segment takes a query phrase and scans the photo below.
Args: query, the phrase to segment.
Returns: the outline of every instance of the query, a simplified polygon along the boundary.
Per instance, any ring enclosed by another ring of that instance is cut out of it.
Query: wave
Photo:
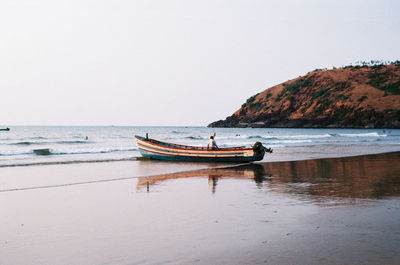
[[[316,139],[327,138],[334,137],[330,134],[326,134],[314,135],[309,134],[311,135],[297,135],[279,136],[276,138],[281,139]]]
[[[376,132],[370,132],[372,133],[367,133],[351,134],[338,134],[338,136],[343,137],[385,137],[388,135],[384,134],[379,134]]]
[[[33,150],[29,150],[25,151],[6,151],[0,152],[0,156],[11,156],[26,155],[33,154]]]
[[[205,140],[209,138],[198,136],[186,136],[188,137],[184,137],[184,139],[197,140]]]
[[[228,142],[218,145],[221,147],[225,147],[229,148],[234,147],[252,147],[254,144],[254,142],[250,143],[239,144],[236,142]],[[277,148],[286,147],[286,145],[282,145],[284,144],[277,142],[278,143],[273,143],[267,142],[269,143],[262,142],[262,144],[266,147],[270,147]]]
[[[41,144],[36,142],[23,141],[21,142],[10,143],[9,145],[18,145],[16,146],[20,145],[24,145],[24,146],[28,145]]]
[[[40,140],[47,139],[48,139],[48,138],[40,136],[36,136],[38,137],[32,137],[28,139]]]
[[[216,136],[216,140],[223,140],[221,141],[230,140],[260,140],[258,141],[265,140],[299,140],[314,139],[329,138],[334,136],[330,134],[321,134],[319,135],[281,135],[283,136],[275,135],[240,135],[232,136],[234,135],[228,136]],[[172,140],[179,141],[179,139],[194,140],[202,140],[206,141],[210,138],[207,136],[185,136],[187,137],[177,138],[166,138],[165,140],[167,141]]]
[[[44,148],[46,149],[34,149],[33,152],[34,154],[39,155],[51,155],[52,153],[50,149],[48,148]]]
[[[52,144],[65,144],[63,145],[72,144],[85,144],[90,143],[90,142],[82,140],[77,140],[73,141],[63,140],[64,141],[48,142],[39,142],[23,141],[19,142],[9,143],[9,145],[23,146],[34,145]]]
[[[314,139],[329,138],[334,136],[330,134],[321,134],[319,135],[286,135],[280,136],[276,135],[258,136],[248,136],[245,138],[250,139],[256,139],[275,140],[279,140],[284,139],[282,140],[291,139],[297,140],[310,139]]]
[[[135,148],[114,148],[92,149],[86,149],[64,150],[60,150],[48,148],[45,148],[41,149],[24,150],[20,151],[6,151],[0,152],[0,156],[8,156],[29,155],[63,155],[84,154],[99,154],[104,153],[123,152],[136,151],[139,149]]]
[[[258,136],[260,135],[254,136],[247,136],[247,139],[252,139],[273,140],[282,140],[291,139],[295,140],[312,139],[321,139],[343,137],[355,137],[353,138],[360,137],[385,137],[389,136],[385,134],[380,134],[376,132],[372,132],[370,133],[364,133],[344,134],[345,133],[337,134],[319,134],[311,135],[313,134],[307,135],[281,135],[283,136],[276,135]]]
[[[110,162],[131,161],[141,160],[142,157],[131,157],[129,158],[106,159],[88,160],[78,160],[60,161],[40,162],[19,163],[9,164],[0,164],[0,168],[5,167],[16,167],[31,166],[50,165],[69,164],[90,163],[97,163]]]
[[[248,136],[245,138],[250,139],[268,139],[266,137],[258,136]]]
[[[176,134],[185,134],[185,132],[176,130],[172,130],[174,131],[171,131],[171,133]]]
[[[15,141],[26,142],[24,141],[29,142],[31,140],[47,140],[51,138],[41,137],[8,137],[6,138],[1,138],[2,141]]]
[[[61,144],[85,144],[90,142],[86,140],[77,140],[69,141],[63,140],[65,141],[58,141],[54,143]]]
[[[311,143],[314,141],[310,140],[281,140],[283,141],[278,141],[275,143],[291,144],[306,143]]]
[[[136,148],[107,148],[103,149],[90,149],[70,150],[52,150],[51,153],[55,155],[62,155],[81,154],[94,154],[107,153],[120,152],[135,151],[139,150]]]
[[[376,132],[372,132],[370,133],[358,133],[348,134],[344,133],[336,134],[332,133],[320,134],[312,134],[290,135],[240,135],[232,136],[234,135],[228,136],[216,136],[216,140],[241,140],[239,139],[248,140],[260,140],[258,141],[267,140],[308,140],[323,139],[343,137],[385,137],[389,135],[384,134],[380,134]],[[208,140],[208,137],[200,136],[187,136],[183,139],[196,140]]]

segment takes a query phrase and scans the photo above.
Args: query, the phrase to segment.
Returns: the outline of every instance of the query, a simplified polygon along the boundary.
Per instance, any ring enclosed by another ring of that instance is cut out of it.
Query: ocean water
[[[267,147],[274,148],[274,153],[265,157],[263,162],[276,161],[299,160],[313,158],[335,157],[396,151],[400,151],[400,130],[364,129],[285,129],[263,128],[218,128],[196,127],[156,127],[82,126],[15,126],[9,131],[0,131],[0,167],[23,166],[34,166],[50,164],[58,164],[136,160],[140,155],[133,135],[144,135],[148,133],[149,137],[164,141],[196,146],[206,146],[209,136],[215,132],[217,144],[222,147],[243,146],[250,146],[259,140]]]

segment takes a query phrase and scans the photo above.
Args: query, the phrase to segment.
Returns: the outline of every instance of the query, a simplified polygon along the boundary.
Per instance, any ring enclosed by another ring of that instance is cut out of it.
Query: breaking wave
[[[388,135],[384,134],[379,134],[376,132],[370,132],[372,133],[367,133],[351,134],[338,134],[338,136],[343,137],[385,137]]]
[[[198,136],[188,136],[186,137],[185,138],[185,139],[196,140],[205,140],[209,138]]]
[[[171,133],[176,134],[185,134],[185,132],[184,131],[174,130],[172,131],[171,132]]]
[[[55,143],[60,144],[84,144],[91,143],[86,140],[76,140],[74,141],[59,141]]]
[[[127,158],[109,159],[105,159],[85,160],[79,160],[59,161],[39,162],[18,163],[8,164],[0,164],[0,168],[5,167],[17,167],[32,166],[51,165],[70,164],[91,163],[115,162],[126,161],[132,161],[141,160],[141,157],[131,157]]]
[[[135,148],[112,148],[108,149],[89,149],[69,150],[52,150],[51,153],[56,155],[60,155],[79,154],[93,154],[108,153],[119,152],[136,151],[139,149]]]
[[[104,153],[123,152],[136,151],[139,149],[135,148],[115,148],[93,149],[89,149],[61,150],[46,148],[42,149],[37,149],[18,151],[6,151],[0,152],[0,156],[8,156],[29,155],[33,155],[31,154],[40,155],[60,155],[81,154],[99,154]]]
[[[0,152],[0,156],[13,156],[24,155],[33,154],[33,150],[29,150],[25,151],[4,151]]]
[[[41,142],[23,141],[11,143],[8,145],[21,146],[35,145],[52,144],[61,144],[65,145],[72,144],[86,144],[91,142],[80,140],[73,140],[71,141],[65,140],[61,141],[51,142],[45,141],[47,142]]]
[[[15,145],[19,146],[22,145],[24,146],[36,144],[40,144],[40,143],[25,141],[20,142],[11,143],[8,145]]]
[[[248,136],[245,138],[250,139],[256,139],[275,140],[287,140],[291,139],[295,140],[312,139],[316,139],[329,138],[334,136],[330,134],[321,134],[319,135],[286,135],[282,136],[276,135],[256,136]]]

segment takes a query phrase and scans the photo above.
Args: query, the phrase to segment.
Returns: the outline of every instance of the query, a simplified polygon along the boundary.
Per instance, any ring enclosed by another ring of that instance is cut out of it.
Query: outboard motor
[[[266,151],[267,153],[271,153],[274,151],[270,148],[267,148],[263,146],[261,142],[256,142],[253,146],[253,150],[256,156],[257,155],[263,155]]]

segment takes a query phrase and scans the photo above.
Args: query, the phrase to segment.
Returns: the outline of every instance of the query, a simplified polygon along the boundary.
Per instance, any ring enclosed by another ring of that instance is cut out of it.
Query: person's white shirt
[[[218,147],[214,139],[212,138],[210,138],[208,142],[207,148],[210,149],[214,149],[218,148]]]

